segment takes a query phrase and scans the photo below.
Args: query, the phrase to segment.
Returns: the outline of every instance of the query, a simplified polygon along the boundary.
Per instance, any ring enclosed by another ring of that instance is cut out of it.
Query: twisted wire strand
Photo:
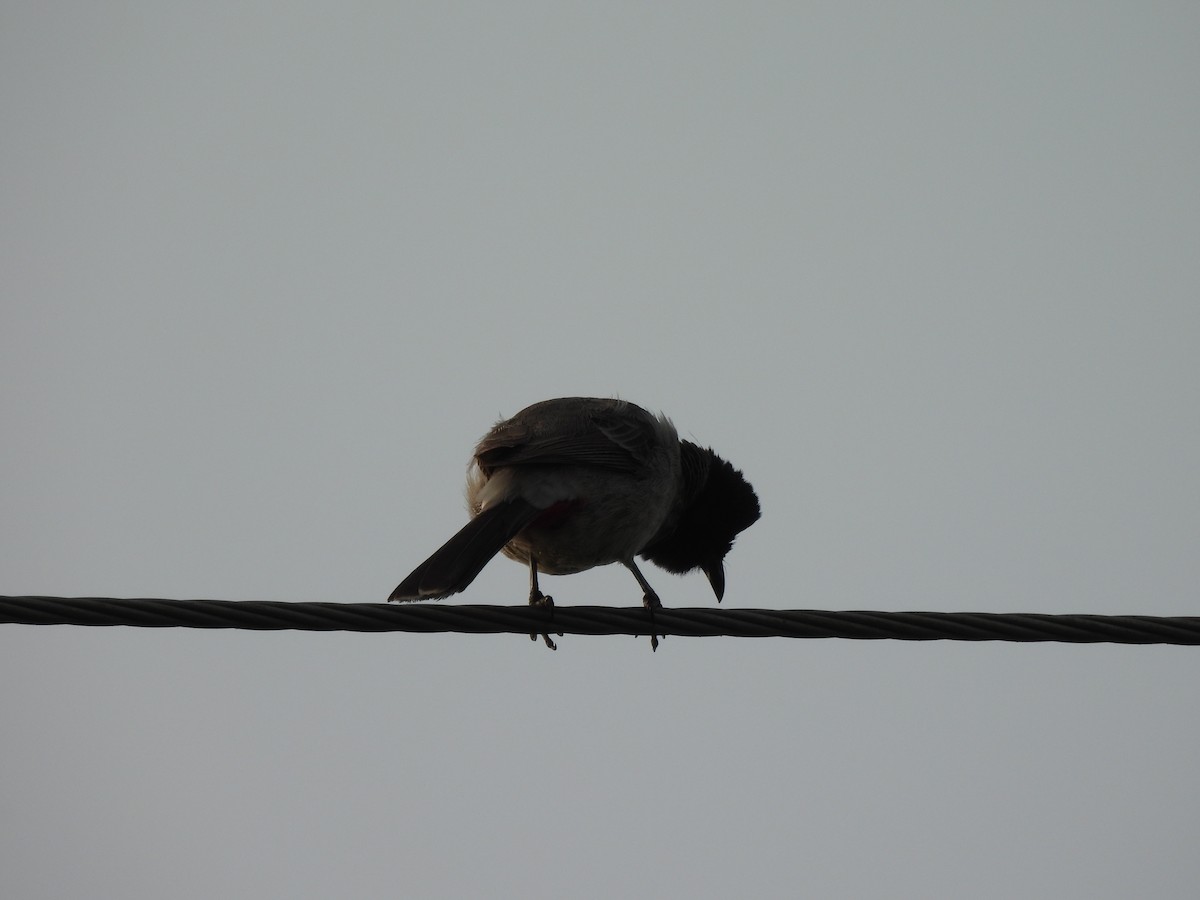
[[[193,600],[100,598],[92,597],[4,596],[0,598],[0,624],[160,627],[223,629],[379,632],[526,634],[541,632],[587,635],[644,635],[651,632],[646,609],[590,606],[558,606],[551,612],[527,606]],[[1178,616],[977,613],[666,608],[654,611],[654,630],[658,635],[815,638],[924,641],[938,640],[1200,645],[1200,617]]]

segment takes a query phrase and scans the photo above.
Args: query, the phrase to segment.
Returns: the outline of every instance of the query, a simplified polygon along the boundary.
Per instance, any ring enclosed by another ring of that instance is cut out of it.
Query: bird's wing
[[[567,398],[535,404],[510,419],[498,423],[478,444],[474,456],[485,472],[500,466],[553,465],[584,465],[626,472],[636,472],[650,453],[656,440],[657,420],[643,409],[627,402],[592,398]]]

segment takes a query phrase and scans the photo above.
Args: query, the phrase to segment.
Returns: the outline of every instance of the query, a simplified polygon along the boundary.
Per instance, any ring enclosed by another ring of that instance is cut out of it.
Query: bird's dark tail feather
[[[389,601],[412,601],[424,599],[439,599],[462,591],[472,582],[489,560],[542,511],[520,498],[492,506],[477,515],[401,582],[389,597]]]

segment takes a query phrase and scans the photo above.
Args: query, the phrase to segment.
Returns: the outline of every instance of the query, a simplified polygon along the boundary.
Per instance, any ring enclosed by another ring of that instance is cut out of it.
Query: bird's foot
[[[659,637],[656,633],[655,622],[655,609],[662,609],[662,603],[656,594],[652,591],[648,591],[644,594],[643,603],[649,612],[649,616],[651,625],[651,642],[652,652],[656,652],[659,644]],[[665,640],[666,635],[662,635],[663,639]]]
[[[554,603],[552,596],[541,594],[540,590],[535,590],[530,593],[528,605],[545,610],[548,618],[553,621]],[[557,649],[556,643],[551,639],[549,632],[545,632],[540,635],[549,649],[553,650]],[[535,632],[530,634],[530,639],[536,641],[539,635]],[[557,634],[562,637],[562,632]]]

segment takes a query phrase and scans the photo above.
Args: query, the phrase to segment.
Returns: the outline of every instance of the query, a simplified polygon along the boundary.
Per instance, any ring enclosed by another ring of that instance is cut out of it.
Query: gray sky
[[[1188,3],[930,4],[286,4],[5,3],[0,14],[0,273],[4,297],[0,335],[0,589],[3,593],[377,601],[463,522],[462,477],[472,444],[496,418],[547,396],[616,394],[656,410],[747,472],[765,511],[729,556],[726,607],[1200,614],[1200,91],[1200,8]],[[8,897],[1089,897],[1192,897],[1200,874],[1196,649],[669,638],[656,655],[644,639],[563,637],[555,654],[521,636],[350,635],[0,626],[0,867]],[[611,567],[547,583],[560,604],[638,604],[629,574]],[[497,559],[463,598],[470,603],[523,603],[525,572]],[[714,606],[706,581],[646,570],[667,606]]]

